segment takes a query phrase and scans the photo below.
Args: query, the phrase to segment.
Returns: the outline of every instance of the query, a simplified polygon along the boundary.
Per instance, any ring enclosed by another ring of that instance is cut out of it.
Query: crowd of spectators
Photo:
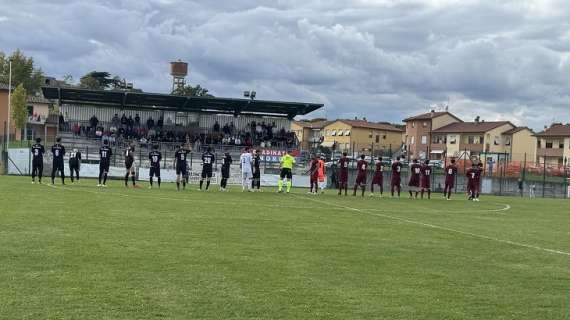
[[[113,145],[136,141],[143,147],[155,142],[178,143],[185,143],[199,149],[201,145],[259,146],[263,148],[276,147],[296,147],[296,138],[294,134],[284,128],[278,129],[275,123],[269,123],[253,121],[241,130],[236,127],[233,122],[227,123],[222,126],[216,121],[211,129],[204,132],[195,128],[187,128],[173,125],[172,119],[168,118],[165,122],[163,116],[156,120],[150,118],[143,124],[138,113],[135,117],[115,114],[111,121],[107,123],[100,122],[94,114],[87,123],[74,122],[70,128],[74,135],[107,140]]]

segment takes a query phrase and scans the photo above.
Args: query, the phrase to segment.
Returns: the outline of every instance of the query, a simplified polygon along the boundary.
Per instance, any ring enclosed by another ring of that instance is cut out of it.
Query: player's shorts
[[[409,181],[408,186],[411,187],[419,188],[420,184],[420,183],[419,179],[413,178]]]
[[[375,174],[372,180],[372,184],[377,185],[382,185],[383,183],[383,174],[381,173],[377,174]]]
[[[242,178],[245,179],[252,179],[253,174],[252,173],[251,171],[242,171]]]
[[[125,163],[125,167],[127,170],[131,170],[131,168],[133,168],[134,161],[126,161]]]
[[[160,177],[160,167],[157,167],[151,166],[149,172],[149,177],[154,177],[152,176]]]
[[[282,179],[286,178],[288,179],[292,179],[292,170],[289,168],[282,168],[280,174],[280,178]]]
[[[401,183],[401,177],[392,177],[391,180],[391,185],[394,186],[399,186]]]
[[[32,164],[32,169],[35,170],[43,170],[43,161],[41,160],[34,160]]]
[[[225,168],[223,166],[221,170],[222,178],[229,179],[230,177],[230,169],[229,167]]]
[[[176,168],[176,174],[178,175],[183,174],[181,175],[186,176],[187,174],[187,167],[185,163],[183,164],[177,164],[175,170]]]
[[[211,178],[213,173],[211,168],[205,168],[202,170],[201,177],[202,179],[207,178]]]
[[[110,165],[109,161],[101,161],[99,164],[99,170],[101,171],[108,172],[109,170]]]
[[[420,184],[422,189],[430,189],[431,187],[431,183],[430,179],[425,179],[425,178],[421,180],[421,184]]]
[[[58,170],[62,172],[63,172],[64,168],[64,162],[62,161],[55,161],[57,162],[53,162],[53,169]]]
[[[356,180],[356,185],[363,185],[367,183],[367,178],[366,174],[358,174]]]
[[[252,174],[253,174],[253,179],[260,179],[261,175],[261,174],[260,170],[256,170],[258,169],[254,170]]]
[[[311,175],[310,178],[310,183],[317,183],[319,182],[319,178],[318,175]]]
[[[454,182],[455,182],[453,178],[446,178],[445,183],[445,187],[449,188],[453,188],[454,186]]]
[[[348,183],[348,171],[340,171],[339,178],[339,182],[344,184]]]

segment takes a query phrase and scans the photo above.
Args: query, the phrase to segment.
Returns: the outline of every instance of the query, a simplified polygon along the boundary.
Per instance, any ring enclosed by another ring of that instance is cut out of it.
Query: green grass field
[[[556,200],[484,197],[480,203],[467,202],[459,193],[453,201],[444,201],[438,194],[431,200],[338,197],[334,191],[322,196],[308,196],[303,189],[296,189],[293,194],[278,194],[267,188],[264,193],[243,193],[236,187],[229,193],[195,191],[195,186],[184,192],[176,192],[174,184],[165,184],[161,190],[126,189],[117,181],[107,189],[96,188],[94,180],[83,180],[80,185],[59,186],[31,185],[29,178],[0,176],[0,319],[460,319],[570,319],[570,201]]]

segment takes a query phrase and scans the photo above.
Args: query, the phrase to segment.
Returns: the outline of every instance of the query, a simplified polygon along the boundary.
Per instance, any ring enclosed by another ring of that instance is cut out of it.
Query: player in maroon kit
[[[339,190],[338,195],[342,195],[342,190],[344,189],[345,196],[347,195],[348,181],[348,172],[349,160],[346,152],[344,152],[338,162],[339,174],[338,173],[339,179]]]
[[[353,196],[356,196],[357,188],[360,187],[362,191],[362,196],[364,197],[366,186],[367,175],[368,163],[365,159],[365,155],[364,154],[360,156],[360,160],[357,163],[357,172],[356,183],[355,181]]]
[[[475,184],[475,197],[474,201],[479,201],[479,198],[481,186],[481,177],[483,173],[483,163],[481,162],[479,162],[477,166],[477,172]]]
[[[429,160],[425,160],[425,162],[421,167],[420,171],[421,175],[420,183],[421,189],[421,198],[423,199],[424,196],[424,192],[427,192],[427,198],[430,199],[431,197],[431,179],[432,169],[429,165]]]
[[[455,164],[455,159],[451,159],[451,164],[446,167],[445,170],[445,179],[444,194],[444,198],[450,201],[452,189],[454,188],[456,175],[457,173],[457,167]]]
[[[417,159],[414,159],[412,164],[410,167],[410,175],[409,184],[408,182],[409,189],[410,199],[414,198],[413,192],[415,192],[415,198],[417,198],[420,187],[421,166],[419,164]]]
[[[382,196],[383,192],[383,165],[381,159],[377,159],[375,166],[375,171],[371,185],[371,191],[370,196],[374,196],[374,186],[378,184],[380,191],[380,196]]]
[[[318,177],[319,159],[317,155],[314,155],[310,163],[310,167],[308,172],[310,176],[310,189],[309,194],[317,194],[318,192]]]
[[[468,200],[472,200],[475,201],[477,189],[478,178],[479,172],[476,164],[472,162],[472,167],[467,170],[466,175],[466,176],[468,180],[467,189],[469,197]]]
[[[392,163],[391,170],[391,196],[394,197],[394,192],[396,188],[398,196],[399,197],[400,197],[401,189],[401,177],[402,165],[400,162],[400,157],[397,157],[395,161]]]

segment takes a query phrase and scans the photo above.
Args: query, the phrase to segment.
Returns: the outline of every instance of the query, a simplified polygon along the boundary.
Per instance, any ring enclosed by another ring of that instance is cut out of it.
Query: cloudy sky
[[[320,102],[326,104],[326,109],[311,116],[344,117],[361,117],[381,121],[398,121],[412,114],[429,110],[431,105],[449,105],[452,112],[470,121],[478,114],[485,120],[508,120],[537,129],[556,120],[570,123],[570,3],[565,0],[478,0],[266,0],[177,1],[173,0],[91,0],[87,1],[39,0],[0,0],[0,51],[11,52],[17,48],[34,57],[47,74],[60,77],[68,73],[77,78],[91,70],[108,71],[126,78],[145,91],[166,92],[170,89],[169,61],[181,59],[190,63],[189,83],[202,85],[218,96],[238,98],[245,89],[256,89],[259,99],[271,99]]]

